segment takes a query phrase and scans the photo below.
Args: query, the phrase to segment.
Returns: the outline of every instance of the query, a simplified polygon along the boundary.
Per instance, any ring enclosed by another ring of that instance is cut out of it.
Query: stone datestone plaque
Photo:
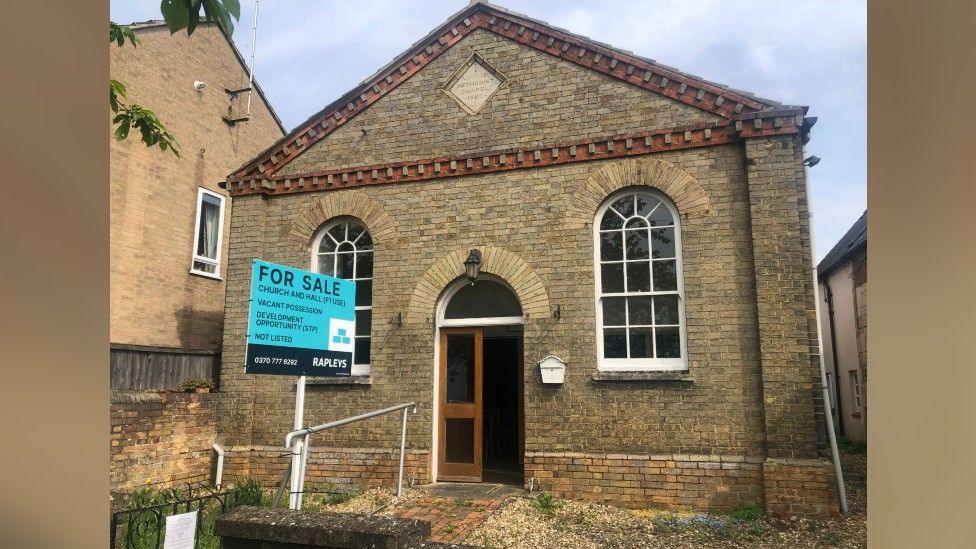
[[[475,53],[464,63],[444,87],[444,91],[458,102],[461,107],[469,114],[473,114],[481,110],[490,98],[499,88],[506,78]]]

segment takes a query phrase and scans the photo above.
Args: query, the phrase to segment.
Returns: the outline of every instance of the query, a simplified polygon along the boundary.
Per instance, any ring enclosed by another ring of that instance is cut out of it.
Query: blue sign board
[[[245,365],[245,373],[322,376],[333,377],[350,375],[354,342],[355,318],[355,282],[258,260],[254,260],[252,270]]]

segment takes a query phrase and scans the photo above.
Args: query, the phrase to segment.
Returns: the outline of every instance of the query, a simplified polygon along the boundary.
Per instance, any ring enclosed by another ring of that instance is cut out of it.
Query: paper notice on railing
[[[194,549],[197,520],[197,511],[192,512],[173,515],[166,517],[166,525],[163,549]]]

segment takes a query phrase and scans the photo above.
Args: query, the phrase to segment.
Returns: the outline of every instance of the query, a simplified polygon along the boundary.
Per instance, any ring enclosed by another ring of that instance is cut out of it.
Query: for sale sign
[[[258,260],[254,260],[252,269],[245,369],[246,373],[322,376],[350,376],[355,328],[355,282]]]

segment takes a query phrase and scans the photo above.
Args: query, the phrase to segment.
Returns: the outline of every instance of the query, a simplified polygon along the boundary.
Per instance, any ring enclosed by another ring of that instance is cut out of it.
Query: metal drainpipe
[[[841,437],[845,434],[841,404],[841,388],[837,356],[836,341],[836,336],[832,295],[832,290],[829,284],[829,279],[825,278],[824,283],[826,290],[826,300],[828,311],[828,319],[831,338],[830,337],[831,345],[836,400],[835,404],[836,408],[839,428]]]
[[[816,305],[814,309],[816,323],[820,378],[823,395],[823,400],[826,408],[825,415],[827,426],[827,432],[834,466],[841,511],[844,514],[848,513],[848,507],[842,469],[840,462],[833,420],[829,411],[830,400],[829,389],[826,379],[826,371],[822,337],[820,310]],[[815,306],[819,301],[819,284],[816,265],[813,224],[812,205],[810,198],[810,188],[807,173],[808,169],[804,168],[804,182],[806,203],[808,210],[810,241],[810,258],[813,266],[810,275],[813,281],[814,301]]]
[[[219,491],[222,481],[222,475],[224,459],[224,449],[215,442],[212,446],[215,451],[216,451],[217,455],[216,475],[215,484],[218,491]]]

